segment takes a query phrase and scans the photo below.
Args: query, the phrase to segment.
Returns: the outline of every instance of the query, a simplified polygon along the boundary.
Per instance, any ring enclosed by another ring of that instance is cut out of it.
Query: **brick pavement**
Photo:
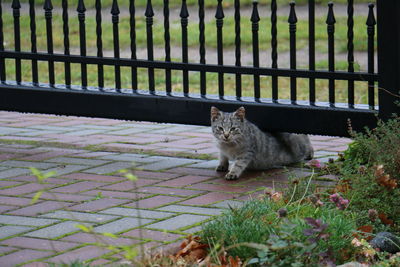
[[[97,264],[111,264],[119,261],[121,257],[113,252],[94,245],[101,238],[105,244],[123,245],[130,244],[143,248],[174,248],[182,238],[201,229],[201,224],[220,214],[229,206],[238,206],[244,200],[256,195],[266,187],[275,186],[284,186],[289,176],[310,176],[309,170],[295,167],[258,172],[247,172],[239,181],[225,181],[222,175],[213,170],[216,164],[217,151],[213,144],[209,127],[141,122],[17,113],[0,111],[0,266],[46,266],[51,263],[69,262],[78,259]],[[323,162],[346,148],[349,139],[319,136],[311,136],[312,142],[316,151],[315,155]],[[35,167],[44,172],[55,170],[58,177],[48,179],[45,184],[38,184],[27,167]],[[96,233],[108,232],[121,235],[116,240],[82,232],[75,225],[79,223],[92,227]],[[133,183],[124,178],[119,171],[132,166],[133,161],[138,181]],[[325,186],[334,183],[334,177],[328,175],[314,181]],[[31,204],[31,199],[38,190],[46,190],[35,204]]]

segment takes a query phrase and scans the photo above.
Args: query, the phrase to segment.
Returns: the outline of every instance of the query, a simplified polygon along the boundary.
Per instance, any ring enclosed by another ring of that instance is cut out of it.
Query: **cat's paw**
[[[216,171],[219,172],[224,172],[228,171],[228,166],[223,165],[219,165],[218,167],[217,165]]]
[[[226,174],[225,179],[228,180],[237,180],[239,177],[237,174],[229,172],[229,173]]]

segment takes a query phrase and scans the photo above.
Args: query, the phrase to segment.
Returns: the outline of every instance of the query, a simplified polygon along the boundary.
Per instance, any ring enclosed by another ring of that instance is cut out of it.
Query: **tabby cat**
[[[211,107],[211,125],[213,134],[217,141],[217,145],[220,151],[219,165],[215,170],[223,172],[230,170],[225,177],[228,180],[237,180],[245,169],[263,170],[299,162],[306,159],[311,159],[313,156],[313,149],[307,135],[286,133],[274,133],[262,132],[257,126],[250,122],[245,117],[245,108],[241,107],[232,113],[222,112],[215,107]],[[229,160],[235,161],[229,169]]]

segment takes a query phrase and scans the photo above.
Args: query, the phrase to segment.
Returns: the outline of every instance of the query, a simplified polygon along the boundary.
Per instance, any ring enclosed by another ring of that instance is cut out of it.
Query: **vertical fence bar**
[[[348,72],[352,73],[354,70],[354,33],[353,29],[354,27],[354,5],[353,0],[348,0],[347,12],[348,16],[347,25],[348,29],[347,34],[348,41],[347,46],[348,53],[347,57],[348,65]],[[354,80],[348,80],[348,104],[349,108],[353,108],[354,106]]]
[[[35,18],[36,20],[35,11],[35,1],[33,0],[29,0],[29,11],[30,21],[31,41],[31,52],[33,53],[37,53],[37,49],[36,30],[36,23]],[[34,86],[37,86],[39,82],[38,81],[38,61],[36,60],[32,60],[32,82]]]
[[[336,22],[333,10],[333,3],[331,2],[329,3],[328,4],[328,13],[326,21],[327,26],[328,40],[328,68],[330,72],[334,72],[335,71],[334,42],[334,37],[335,27],[334,25]],[[333,79],[329,79],[329,102],[330,106],[334,106],[335,102],[335,80]]]
[[[113,38],[114,54],[114,58],[120,58],[119,43],[119,30],[118,26],[119,22],[119,17],[120,11],[118,5],[117,0],[113,0],[111,11],[113,28]],[[114,66],[115,80],[115,85],[117,92],[120,92],[121,86],[121,81],[120,66]]]
[[[277,5],[276,0],[272,0],[271,3],[271,50],[272,68],[278,68],[278,64],[277,39]],[[272,77],[272,98],[273,102],[277,102],[278,100],[278,78],[275,74]]]
[[[309,17],[308,21],[309,31],[309,70],[311,71],[315,71],[315,0],[309,0],[308,8],[309,12]],[[310,78],[309,81],[309,101],[311,105],[314,105],[316,100],[315,99],[315,78]]]
[[[223,10],[222,3],[223,0],[218,0],[218,2],[215,16],[216,20],[217,34],[217,49],[218,61],[218,65],[223,65],[223,24],[224,14]],[[224,97],[224,75],[221,71],[218,74],[218,79],[219,97],[222,98]]]
[[[103,57],[102,33],[102,13],[101,0],[96,0],[95,4],[96,14],[96,39],[97,53],[97,57]],[[105,88],[104,87],[104,67],[101,63],[97,65],[98,73],[98,87],[101,89]]]
[[[377,46],[378,50],[378,60],[379,106],[379,118],[386,120],[391,118],[393,113],[400,114],[400,108],[397,103],[400,93],[400,15],[400,1],[396,0],[377,0],[377,15],[378,21],[377,26],[378,42]]]
[[[205,46],[205,25],[204,20],[205,16],[204,5],[204,0],[198,0],[199,10],[199,47],[200,61],[201,65],[206,63],[206,59],[205,57],[206,53]],[[200,93],[203,98],[206,94],[206,72],[204,71],[200,71]]]
[[[2,1],[0,0],[0,51],[4,51],[4,41],[3,28],[2,9]],[[5,82],[6,78],[6,68],[5,61],[3,57],[0,57],[0,82]]]
[[[167,62],[171,62],[171,57],[170,38],[170,33],[169,26],[170,28],[169,21],[169,0],[164,0],[164,30],[165,50],[165,61]],[[167,94],[170,94],[172,90],[171,77],[171,69],[166,69],[165,72],[166,86],[166,90]]]
[[[62,0],[62,14],[63,26],[64,46],[64,54],[66,55],[70,55],[69,40],[69,32],[68,11],[68,0]],[[64,66],[65,70],[65,84],[67,88],[70,88],[71,84],[71,69],[70,62],[65,62]]]
[[[46,29],[47,41],[47,50],[48,54],[53,54],[53,43],[52,22],[52,11],[53,7],[51,1],[52,0],[45,0],[43,9],[45,10]],[[48,62],[49,82],[50,86],[54,87],[55,81],[54,61],[50,60]]]
[[[374,73],[374,44],[375,28],[376,22],[374,14],[374,4],[370,3],[372,4],[369,4],[369,11],[367,20],[366,25],[367,25],[368,43],[368,73]],[[375,107],[375,102],[374,97],[375,99],[374,88],[374,81],[368,81],[368,104],[370,109],[374,109]]]
[[[14,26],[14,31],[15,49],[16,53],[21,51],[20,36],[20,10],[21,6],[19,0],[13,0],[12,5],[13,12]],[[21,59],[15,59],[15,78],[18,84],[21,82]]]
[[[79,25],[80,45],[80,55],[84,57],[86,56],[86,36],[85,17],[85,13],[86,9],[83,0],[79,0],[77,9],[78,15]],[[82,88],[86,90],[87,84],[87,64],[82,62],[81,67],[81,78]]]
[[[188,63],[188,39],[187,32],[188,20],[189,14],[187,9],[186,0],[182,0],[182,4],[180,14],[181,19],[182,39],[182,59],[183,63]],[[189,74],[187,70],[183,70],[183,91],[185,96],[188,95],[189,91]]]
[[[241,66],[241,38],[240,33],[241,35],[240,18],[240,0],[235,0],[234,2],[235,14],[234,12],[235,26],[235,66]],[[235,79],[236,77],[236,96],[239,100],[242,96],[242,78],[240,74],[236,74]]]
[[[256,69],[257,68],[259,67],[259,38],[258,34],[259,28],[259,23],[260,19],[257,6],[258,2],[257,1],[253,1],[253,7],[251,16],[252,28],[252,36],[253,58],[253,65]],[[260,76],[258,75],[254,75],[254,98],[257,100],[261,99],[260,98]]]
[[[295,2],[291,2],[290,5],[290,12],[288,20],[289,24],[290,42],[290,69],[296,69],[296,52],[297,54],[296,47],[296,24],[298,20],[297,19],[295,8]],[[290,77],[290,88],[291,94],[290,92],[291,101],[294,105],[297,99],[297,82],[295,77]]]
[[[130,14],[130,41],[131,57],[132,61],[137,59],[136,52],[136,31],[135,10],[135,0],[130,0],[129,10]],[[131,71],[131,82],[132,90],[135,91],[137,90],[137,68],[132,66]]]
[[[147,0],[146,11],[145,10],[146,23],[147,43],[147,54],[149,62],[154,60],[153,45],[153,31],[152,27],[153,23],[153,18],[154,14],[152,5],[151,0]],[[154,72],[154,68],[148,68],[148,78],[149,90],[151,94],[155,93]]]

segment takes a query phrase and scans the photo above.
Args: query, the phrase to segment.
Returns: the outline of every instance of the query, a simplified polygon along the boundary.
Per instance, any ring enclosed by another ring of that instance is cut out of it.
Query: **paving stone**
[[[69,211],[63,211],[59,210],[54,212],[41,215],[40,217],[47,218],[61,219],[65,219],[77,221],[82,221],[100,223],[106,222],[114,219],[118,218],[117,216],[95,213],[88,213]]]
[[[201,226],[195,226],[195,227],[184,230],[185,233],[189,234],[193,234],[197,233],[201,231],[203,227]],[[205,222],[204,225],[206,224]]]
[[[46,260],[47,261],[55,263],[71,263],[75,261],[84,261],[95,258],[99,257],[110,251],[104,248],[102,248],[94,246],[87,246],[61,254],[54,257]]]
[[[141,239],[149,239],[158,241],[163,242],[168,242],[184,237],[181,235],[164,232],[146,229],[140,228],[142,229],[135,229],[122,234],[122,236],[126,236]]]
[[[101,189],[109,190],[126,191],[130,191],[137,188],[148,185],[154,184],[158,182],[159,181],[151,179],[147,180],[143,179],[138,179],[137,181],[133,182],[128,180],[126,181],[114,184],[101,187]]]
[[[43,226],[51,224],[52,224],[59,221],[58,220],[48,219],[37,218],[21,216],[4,215],[0,215],[0,224],[20,225],[25,226]]]
[[[10,188],[6,189],[0,190],[0,194],[3,195],[21,195],[33,192],[36,192],[45,188],[45,186],[41,184],[36,184],[28,183],[30,184],[25,184],[23,185]]]
[[[210,179],[210,177],[204,176],[186,175],[188,176],[184,176],[177,178],[168,180],[157,184],[157,186],[161,186],[180,187],[189,186],[193,184],[199,183]]]
[[[29,262],[31,263],[24,264],[20,267],[48,267],[50,266],[46,263],[42,262]]]
[[[6,226],[0,226],[0,239],[1,239],[28,231],[34,229],[33,227],[22,226],[8,225]]]
[[[77,193],[83,191],[99,187],[104,185],[104,183],[95,182],[91,181],[81,181],[83,182],[79,182],[72,184],[68,184],[70,185],[63,186],[49,190],[52,192],[72,193]]]
[[[17,208],[18,207],[7,205],[0,205],[0,214],[2,214],[6,212],[7,211],[12,210]]]
[[[147,187],[142,187],[137,190],[139,192],[143,193],[160,194],[178,196],[191,196],[203,193],[205,193],[205,191],[176,188],[165,187],[149,186],[145,186]]]
[[[73,234],[62,238],[59,240],[78,243],[102,243],[102,244],[118,246],[123,245],[131,245],[139,243],[139,241],[137,240],[126,238],[120,238],[122,237],[116,238],[106,237],[100,234],[90,233],[84,233],[80,232],[80,233]]]
[[[31,200],[31,198],[14,197],[8,196],[0,196],[0,204],[8,205],[12,205],[21,206],[30,204]]]
[[[125,161],[138,163],[142,163],[153,162],[157,161],[157,159],[150,157],[146,155],[140,154],[127,153],[124,153],[120,154],[116,154],[108,155],[100,157],[102,159],[117,161]]]
[[[136,209],[132,208],[128,208],[114,207],[116,208],[112,208],[101,211],[100,213],[111,214],[121,216],[139,217],[143,218],[156,219],[160,219],[172,216],[175,213],[148,210]]]
[[[1,162],[0,163],[1,166],[16,167],[22,168],[24,167],[28,168],[31,167],[41,169],[47,169],[52,168],[58,165],[59,164],[44,162],[25,161],[10,160],[9,161],[5,161]]]
[[[74,193],[69,194],[50,192],[43,192],[41,196],[40,197],[41,201],[43,199],[47,199],[60,201],[79,202],[85,201],[89,200],[93,198],[93,196],[81,195]],[[27,196],[29,197],[33,197],[34,195],[35,194],[31,194]]]
[[[54,252],[46,251],[40,251],[28,249],[23,249],[7,255],[0,257],[0,262],[2,267],[13,267],[18,264],[28,261],[43,258],[51,255]]]
[[[171,231],[186,227],[195,224],[200,223],[210,218],[208,217],[210,216],[194,215],[188,214],[184,214],[175,217],[152,224],[145,226],[148,228],[158,229],[165,230],[171,230]]]
[[[137,127],[133,128],[125,129],[114,131],[108,132],[108,134],[119,135],[130,135],[132,134],[144,132],[150,130],[147,128],[136,128]]]
[[[71,173],[73,174],[64,175],[63,177],[65,178],[81,180],[88,180],[102,182],[115,182],[125,180],[126,178],[118,176],[109,176],[93,174],[85,173]]]
[[[24,131],[26,130],[22,128],[18,129],[20,128],[6,127],[2,127],[1,125],[0,130],[0,135],[6,135],[13,134]]]
[[[152,222],[154,220],[149,219],[137,218],[122,218],[115,221],[108,223],[102,225],[94,228],[93,230],[96,232],[101,233],[106,233],[106,232],[115,234],[121,232],[134,228],[141,226],[148,223]]]
[[[64,134],[64,135],[71,136],[84,136],[96,134],[105,132],[103,131],[105,130],[95,129],[87,129],[85,130],[77,130],[65,133]]]
[[[117,199],[99,199],[93,201],[87,202],[70,207],[69,210],[81,211],[88,212],[96,211],[106,209],[110,207],[123,204],[129,202],[129,200]]]
[[[26,168],[11,168],[13,169],[9,169],[1,171],[0,172],[0,179],[8,178],[13,177],[20,175],[24,175],[30,173],[30,170]]]
[[[108,130],[112,131],[120,128],[122,127],[112,126],[99,125],[93,124],[82,124],[80,125],[76,125],[73,127],[77,128],[90,129],[107,130]],[[93,123],[97,123],[94,121],[93,119]]]
[[[217,172],[214,170],[205,169],[197,168],[177,167],[179,168],[175,168],[168,170],[168,172],[173,173],[183,174],[188,175],[196,175],[214,177],[223,177],[225,173]]]
[[[3,255],[11,252],[16,250],[15,248],[3,246],[0,246],[0,255]]]
[[[132,168],[132,163],[124,162],[113,162],[115,163],[110,163],[102,166],[85,170],[85,172],[89,173],[100,174],[104,174],[113,173],[122,169]]]
[[[47,162],[61,163],[68,164],[78,164],[91,166],[95,165],[99,165],[107,163],[109,161],[94,159],[77,158],[69,157],[58,157],[56,158],[48,159]]]
[[[44,130],[59,131],[64,132],[70,130],[68,131],[72,131],[74,129],[71,127],[60,127],[49,125],[37,125],[29,127],[30,128],[42,130]]]
[[[35,216],[42,213],[49,212],[52,210],[61,209],[69,206],[72,203],[68,203],[57,201],[45,201],[43,202],[34,204],[34,205],[29,206],[9,212],[8,213],[8,214],[17,215],[31,216]]]
[[[230,207],[234,208],[238,208],[243,206],[244,204],[245,203],[241,201],[229,200],[225,200],[220,202],[210,205],[214,207],[225,208],[229,209]]]
[[[181,201],[182,199],[183,198],[169,196],[165,196],[159,195],[161,196],[156,196],[149,198],[130,203],[131,204],[124,205],[127,206],[136,208],[137,207],[145,209],[154,208],[161,206],[166,205],[173,202]]]
[[[55,157],[62,156],[69,154],[71,154],[71,153],[64,151],[50,151],[33,155],[31,155],[26,157],[20,158],[20,160],[35,161],[40,161]]]
[[[220,215],[223,211],[222,209],[210,208],[195,207],[191,206],[177,205],[171,205],[159,208],[158,209],[158,210],[175,212],[182,213],[191,213],[209,215]]]
[[[91,190],[83,193],[83,194],[87,195],[91,195],[93,199],[93,197],[98,197],[99,195],[99,193],[102,197],[109,198],[120,198],[124,199],[135,200],[149,196],[149,194],[133,192],[122,192],[118,191],[98,190]]]
[[[218,167],[219,161],[220,160],[208,160],[210,161],[205,161],[198,163],[189,165],[186,167],[195,168],[200,168],[211,169],[215,169],[217,165]]]
[[[67,222],[63,222],[53,225],[25,234],[25,236],[32,237],[51,239],[53,239],[66,234],[78,231],[80,230],[75,226],[79,223],[70,221],[65,221]]]
[[[43,250],[53,250],[59,252],[70,249],[78,245],[77,243],[67,242],[57,241],[42,239],[35,238],[21,237],[13,237],[15,238],[8,239],[0,243],[6,245],[15,247],[24,248]]]
[[[148,170],[158,171],[159,170],[167,169],[184,165],[193,164],[199,162],[199,160],[186,159],[182,158],[174,158],[170,157],[172,158],[166,158],[158,162],[153,163],[139,166],[141,169]]]
[[[62,166],[50,169],[47,170],[47,172],[51,171],[55,171],[57,174],[59,176],[75,172],[83,170],[88,168],[88,166],[84,165],[62,165]]]
[[[13,186],[14,187],[21,184],[21,183],[13,181],[0,180],[0,188]]]
[[[193,198],[182,202],[179,204],[190,205],[206,205],[219,201],[229,199],[231,199],[235,197],[235,195],[231,194],[224,193],[220,192],[213,192]]]

